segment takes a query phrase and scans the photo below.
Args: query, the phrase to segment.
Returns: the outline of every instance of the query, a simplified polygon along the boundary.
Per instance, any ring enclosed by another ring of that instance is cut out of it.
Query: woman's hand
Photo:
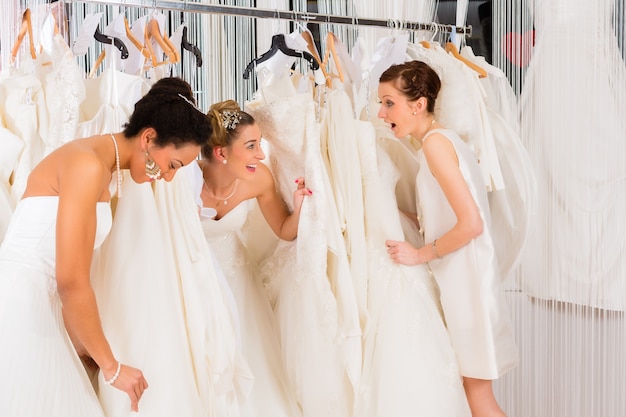
[[[301,206],[305,196],[312,195],[312,191],[306,188],[305,181],[303,177],[298,177],[295,181],[297,185],[297,188],[294,192],[294,211],[298,211]]]
[[[406,242],[387,240],[385,243],[387,248],[387,252],[394,263],[411,266],[420,264],[426,262],[426,259],[420,259],[419,253],[418,249],[414,248],[410,243]]]
[[[121,365],[119,375],[115,381],[110,385],[127,393],[131,402],[131,410],[138,413],[138,403],[142,396],[144,391],[148,388],[148,384],[140,370],[126,365]],[[105,381],[107,381],[113,378],[116,370],[115,369],[103,374]]]

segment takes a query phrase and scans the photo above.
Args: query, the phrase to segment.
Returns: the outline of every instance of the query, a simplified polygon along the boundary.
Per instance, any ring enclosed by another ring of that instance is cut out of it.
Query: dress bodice
[[[204,234],[210,246],[219,260],[222,268],[227,276],[232,276],[230,273],[239,269],[242,265],[247,263],[245,248],[240,233],[246,221],[253,200],[247,200],[240,203],[224,216],[218,220],[201,216],[201,222]]]
[[[50,276],[54,276],[56,252],[56,224],[58,204],[58,196],[35,196],[22,199],[17,205],[13,215],[0,251],[0,258],[30,265],[34,268],[43,268]],[[107,202],[99,202],[96,207],[97,215],[97,222],[95,242],[94,247],[100,246],[106,237],[112,225],[112,218],[110,206]]]
[[[441,188],[429,168],[423,152],[419,152],[420,170],[417,176],[418,201],[418,210],[422,218],[425,242],[429,242],[445,233],[453,227],[457,221],[454,212]],[[490,228],[490,214],[489,207],[485,192],[477,188],[482,182],[481,172],[476,161],[476,157],[473,152],[454,131],[447,129],[432,129],[423,140],[427,140],[429,134],[437,132],[445,136],[453,145],[459,161],[459,168],[478,207],[486,229]]]
[[[218,220],[210,218],[202,217],[201,223],[202,223],[204,233],[206,238],[211,240],[222,237],[229,234],[238,233],[244,225],[251,207],[252,200],[245,200],[239,204],[225,215]]]

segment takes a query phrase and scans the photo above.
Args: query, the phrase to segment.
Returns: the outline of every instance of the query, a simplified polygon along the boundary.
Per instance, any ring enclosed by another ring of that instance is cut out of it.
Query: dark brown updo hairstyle
[[[251,115],[241,110],[237,102],[233,100],[226,100],[212,105],[207,114],[211,127],[211,133],[208,141],[202,148],[201,152],[204,159],[208,160],[212,159],[212,154],[213,150],[216,146],[225,147],[229,146],[238,137],[240,132],[244,126],[252,125],[256,122]]]
[[[162,147],[169,145],[173,145],[177,148],[190,144],[202,146],[206,145],[212,130],[209,120],[204,113],[196,107],[191,87],[188,83],[178,77],[167,77],[157,81],[150,89],[135,105],[134,110],[128,121],[124,126],[124,135],[128,138],[133,137],[140,133],[142,129],[150,127],[155,129],[157,136],[154,141],[157,146]]]
[[[389,82],[394,83],[395,87],[406,96],[409,101],[415,101],[422,97],[427,98],[427,112],[434,113],[436,99],[441,88],[441,80],[435,71],[425,63],[417,60],[413,60],[397,65],[393,65],[383,72],[379,80],[380,83]]]

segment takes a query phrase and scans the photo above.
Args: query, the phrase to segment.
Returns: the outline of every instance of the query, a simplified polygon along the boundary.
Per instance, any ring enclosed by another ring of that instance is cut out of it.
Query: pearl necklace
[[[118,146],[115,136],[111,133],[110,132],[110,136],[112,139],[114,144],[115,150],[116,173],[117,175],[117,194],[118,198],[121,198],[122,194],[121,187],[122,189],[122,174],[120,168],[120,162]]]
[[[435,121],[437,120],[433,119],[430,124],[430,125],[425,132],[421,139],[418,139],[418,140],[423,146],[423,142],[425,137],[433,128],[432,126],[437,122]]]
[[[225,205],[229,204],[227,200],[231,198],[236,193],[239,180],[238,178],[234,180],[233,184],[233,188],[231,192],[228,196],[224,197],[218,197],[210,191],[210,190],[206,182],[204,175],[204,171],[202,168],[202,174],[204,186],[207,191],[210,195],[212,197],[215,199],[222,201],[223,201],[224,206]]]

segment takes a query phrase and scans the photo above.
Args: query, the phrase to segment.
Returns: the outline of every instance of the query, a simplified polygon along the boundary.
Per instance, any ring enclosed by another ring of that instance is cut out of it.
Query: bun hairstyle
[[[205,114],[196,107],[191,87],[186,81],[175,77],[167,77],[159,80],[149,90],[135,105],[134,110],[128,121],[124,126],[124,135],[128,138],[136,136],[145,128],[151,127],[155,129],[157,136],[154,141],[157,146],[163,147],[169,145],[173,145],[178,148],[190,144],[202,146],[206,145],[212,132],[211,125]]]
[[[425,63],[417,60],[415,60],[396,65],[393,65],[383,72],[379,80],[380,83],[389,82],[395,83],[395,87],[406,96],[409,101],[415,101],[422,97],[427,98],[427,112],[434,113],[436,99],[441,88],[441,80],[435,71]]]
[[[251,115],[241,110],[239,104],[233,100],[226,100],[212,105],[207,114],[211,127],[211,133],[207,144],[202,147],[202,157],[207,160],[211,160],[213,150],[216,146],[225,147],[229,146],[238,137],[240,132],[244,126],[252,125],[256,122]]]

